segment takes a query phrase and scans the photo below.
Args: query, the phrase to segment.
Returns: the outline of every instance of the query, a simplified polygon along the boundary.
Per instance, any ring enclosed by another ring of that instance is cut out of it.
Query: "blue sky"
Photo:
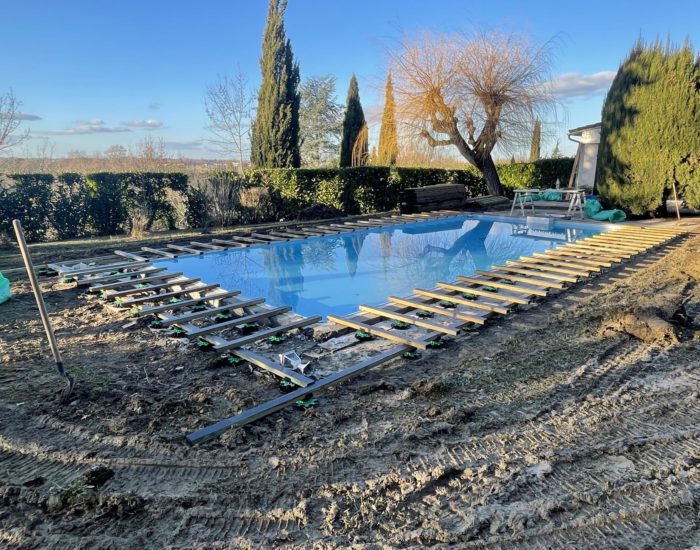
[[[2,0],[4,53],[0,58],[0,94],[11,88],[21,101],[33,137],[31,148],[46,138],[53,142],[58,157],[76,148],[91,153],[114,144],[133,146],[147,135],[164,140],[170,152],[196,158],[216,156],[205,145],[208,137],[203,101],[206,86],[239,66],[255,87],[259,81],[258,59],[267,6],[266,0],[124,0],[108,2],[104,0]],[[680,43],[686,36],[700,48],[700,2],[673,0],[663,3],[647,1],[588,0],[584,2],[520,1],[512,0],[476,3],[459,0],[289,0],[285,24],[303,76],[330,74],[337,76],[339,100],[344,100],[348,82],[353,71],[358,76],[363,104],[367,111],[380,108],[387,50],[401,35],[413,36],[423,29],[448,32],[477,29],[496,29],[528,32],[537,42],[560,36],[553,73],[564,105],[558,130],[562,151],[571,153],[574,146],[566,141],[565,129],[598,121],[604,92],[613,72],[639,35],[647,39],[669,38]],[[551,152],[551,143],[542,152]]]

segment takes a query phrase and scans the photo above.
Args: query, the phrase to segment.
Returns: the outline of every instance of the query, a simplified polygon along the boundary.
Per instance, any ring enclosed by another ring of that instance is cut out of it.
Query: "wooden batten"
[[[98,265],[80,269],[64,269],[64,267],[56,264],[48,264],[46,265],[63,276],[67,276],[71,277],[87,275],[99,274],[122,269],[130,269],[140,267],[152,266],[151,261],[143,261],[141,262],[126,262]]]
[[[440,307],[431,303],[392,296],[388,296],[387,300],[396,305],[406,307],[410,307],[416,310],[424,310],[450,318],[481,325],[485,324],[485,318],[480,316],[475,313],[467,313],[460,310],[453,309],[451,310]]]
[[[619,262],[608,259],[603,259],[598,256],[595,256],[591,254],[579,251],[559,249],[551,249],[545,250],[544,254],[551,256],[568,257],[575,258],[576,262],[594,265],[601,267],[612,267],[612,265]],[[537,257],[539,253],[532,255]]]
[[[122,301],[119,305],[123,306],[132,306],[149,302],[161,302],[168,299],[184,295],[204,292],[219,287],[218,283],[185,288],[180,290],[152,295],[143,297],[134,298]],[[182,285],[189,284],[186,280]]]
[[[508,260],[506,265],[519,267],[532,268],[553,273],[560,273],[577,277],[585,277],[589,276],[591,272],[587,270],[583,270],[568,268],[557,267],[547,263],[547,260],[543,259],[533,259],[529,261]]]
[[[327,316],[328,321],[334,323],[351,328],[363,331],[378,337],[404,344],[419,349],[427,350],[427,342],[441,335],[438,333],[429,333],[425,335],[423,339],[418,340],[404,335],[394,331],[394,332],[387,330],[362,322],[332,315]]]
[[[80,287],[88,284],[101,283],[123,279],[134,276],[153,274],[166,271],[166,268],[162,267],[158,268],[154,267],[148,267],[144,269],[124,272],[120,273],[115,273],[93,277],[79,278],[77,283]]]
[[[439,288],[462,293],[469,293],[509,304],[528,304],[530,300],[513,294],[508,294],[483,290],[476,286],[468,285],[468,286],[449,283],[439,282],[435,284]]]
[[[322,319],[319,315],[314,317],[304,318],[281,326],[273,327],[223,343],[215,345],[214,348],[217,351],[224,351],[240,347],[256,341],[261,340],[273,335],[317,323]]]
[[[531,276],[519,276],[508,273],[508,274],[500,272],[494,266],[494,271],[476,270],[475,274],[485,277],[503,278],[518,282],[521,282],[540,287],[550,289],[563,289],[565,284],[540,279],[536,278],[534,274]]]
[[[251,232],[251,237],[259,239],[266,241],[275,242],[284,242],[290,239],[284,238],[267,233],[263,233]]]
[[[209,250],[216,251],[220,251],[225,250],[225,247],[219,246],[215,244],[199,242],[197,241],[191,241],[189,245],[196,246]]]
[[[119,250],[115,250],[113,254],[135,261],[147,261],[148,259],[149,258],[132,253],[124,251]]]
[[[546,296],[548,291],[538,288],[530,288],[517,285],[511,285],[504,283],[483,278],[482,279],[458,275],[457,278],[460,281],[476,285],[489,286],[516,292],[529,296],[537,295],[538,296]],[[504,277],[497,277],[496,278],[501,279]]]
[[[239,326],[246,323],[277,316],[289,312],[292,307],[286,306],[270,309],[266,309],[256,313],[243,316],[219,323],[212,324],[202,327],[197,327],[187,330],[185,326],[181,327],[186,329],[188,337],[193,338],[216,332],[218,332]]]
[[[219,313],[226,311],[230,311],[244,308],[260,304],[265,302],[265,298],[256,298],[248,300],[235,302],[226,302],[221,305],[201,311],[189,311],[186,313],[178,315],[173,315],[162,313],[158,314],[164,327],[178,323],[182,323],[206,317],[211,317]]]
[[[173,273],[167,272],[157,275],[142,277],[140,275],[126,280],[96,285],[91,286],[88,290],[90,292],[98,292],[113,289],[131,286],[137,284],[150,283],[179,277],[183,276],[182,272]]]
[[[570,267],[582,270],[587,270],[593,272],[598,272],[602,271],[602,267],[595,264],[589,264],[585,261],[577,261],[573,258],[569,259],[568,258],[554,255],[538,253],[534,253],[531,257],[523,256],[519,257],[521,261],[528,261],[532,259],[542,259],[546,260],[553,265],[559,265],[563,267],[571,266]]]
[[[568,276],[561,274],[554,274],[541,271],[528,267],[527,269],[514,267],[508,265],[506,266],[501,266],[495,265],[491,269],[502,272],[509,272],[524,275],[530,275],[539,279],[549,279],[561,282],[575,283],[579,280],[575,277]]]
[[[160,257],[164,257],[172,259],[177,257],[177,254],[170,252],[154,248],[144,246],[139,250],[153,254]]]
[[[134,287],[123,290],[119,290],[108,293],[107,296],[110,299],[120,298],[126,296],[141,294],[148,292],[158,291],[162,289],[175,288],[181,288],[184,286],[200,282],[201,278],[195,278],[193,279],[182,277],[175,280],[169,280],[165,282],[147,286],[142,288],[134,288]],[[139,284],[137,281],[131,284]]]
[[[408,324],[427,329],[435,332],[439,332],[450,335],[455,336],[459,335],[459,329],[452,326],[446,326],[428,322],[424,320],[381,308],[362,305],[359,305],[359,311],[375,315],[385,318],[404,322]]]
[[[199,255],[203,253],[203,251],[188,247],[179,245],[171,244],[167,244],[166,248],[182,252],[186,254]]]
[[[229,291],[221,291],[219,288],[218,291],[196,298],[189,299],[174,303],[168,303],[159,305],[142,307],[139,313],[143,315],[159,314],[165,311],[173,310],[177,310],[196,305],[201,302],[218,302],[224,299],[239,295],[240,291],[239,290]]]
[[[430,290],[420,289],[414,289],[413,293],[416,295],[442,300],[464,305],[472,309],[479,309],[496,313],[505,314],[509,313],[509,309],[498,305],[482,302],[475,300],[468,300],[462,297],[449,294],[445,294]]]

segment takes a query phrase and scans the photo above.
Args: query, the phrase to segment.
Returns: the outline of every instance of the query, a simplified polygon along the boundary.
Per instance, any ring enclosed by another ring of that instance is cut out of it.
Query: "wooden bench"
[[[439,184],[416,188],[407,188],[401,191],[400,196],[400,211],[402,214],[407,213],[417,213],[447,209],[460,209],[464,204],[466,194],[464,184]]]

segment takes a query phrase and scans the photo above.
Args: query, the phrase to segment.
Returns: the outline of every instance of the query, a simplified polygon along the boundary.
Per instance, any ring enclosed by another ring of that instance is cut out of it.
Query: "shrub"
[[[270,193],[267,188],[260,186],[243,188],[240,194],[241,216],[242,223],[260,223],[275,220],[274,208]]]
[[[150,231],[156,220],[162,220],[168,229],[175,229],[175,212],[167,194],[168,189],[182,193],[186,192],[188,187],[188,180],[187,175],[179,173],[163,173],[140,172],[122,174],[125,196],[130,226],[138,217],[144,231]]]
[[[601,142],[599,148],[597,168],[597,189],[604,200],[610,204],[627,210],[636,215],[643,215],[659,208],[675,183],[679,193],[692,206],[700,207],[700,85],[700,61],[688,43],[679,48],[659,43],[647,45],[640,42],[636,44],[619,69],[605,99],[602,114]]]
[[[496,167],[503,186],[510,197],[514,189],[529,188],[553,188],[558,178],[562,187],[566,187],[572,170],[574,159],[570,158],[542,159],[529,163],[501,164]]]
[[[103,172],[86,175],[87,195],[87,210],[91,225],[98,235],[113,235],[123,231],[123,227],[128,218],[124,181],[121,174]]]
[[[55,232],[56,239],[68,239],[86,236],[88,232],[87,189],[85,180],[80,174],[70,173],[65,173],[57,176],[54,182],[50,204],[50,223]]]
[[[211,226],[211,221],[206,194],[201,188],[192,186],[188,189],[185,196],[186,210],[186,220],[189,227],[196,228],[205,228]]]
[[[4,231],[12,232],[11,225],[13,219],[20,219],[27,241],[32,242],[39,241],[44,239],[50,227],[49,218],[50,212],[51,188],[53,181],[53,176],[49,174],[15,174],[10,176],[12,182],[5,184],[2,194],[4,227]]]

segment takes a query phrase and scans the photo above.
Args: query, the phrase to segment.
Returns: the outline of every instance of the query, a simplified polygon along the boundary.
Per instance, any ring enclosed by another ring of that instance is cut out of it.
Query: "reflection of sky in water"
[[[493,265],[556,246],[566,241],[589,236],[599,231],[575,229],[562,222],[551,232],[528,230],[522,225],[476,218],[472,215],[451,218],[274,244],[157,262],[162,265],[208,283],[218,283],[226,290],[240,290],[246,297],[264,297],[270,304],[292,306],[297,313],[304,315],[346,314],[355,311],[360,304],[376,305],[385,302],[389,295],[409,295],[414,288],[431,288],[436,282],[454,280],[457,275],[471,275],[478,269],[488,269]]]

